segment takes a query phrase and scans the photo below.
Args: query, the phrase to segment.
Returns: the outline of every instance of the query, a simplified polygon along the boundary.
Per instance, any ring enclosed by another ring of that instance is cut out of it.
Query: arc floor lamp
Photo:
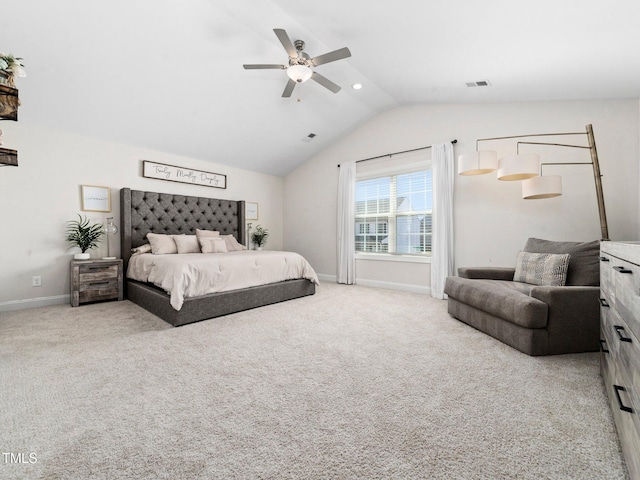
[[[562,194],[562,178],[557,175],[542,176],[542,166],[547,165],[592,165],[594,177],[600,223],[602,240],[609,239],[599,162],[592,125],[588,124],[585,132],[533,134],[486,138],[476,140],[476,151],[458,156],[458,174],[463,175],[475,175],[484,174],[496,171],[498,180],[507,181],[522,180],[523,199],[539,199],[555,197]],[[567,136],[570,135],[586,135],[589,146],[558,143],[527,141],[521,141],[516,143],[516,154],[504,157],[498,160],[496,151],[490,150],[478,150],[479,142],[487,141],[536,137]],[[535,145],[544,145],[571,148],[589,149],[591,162],[553,162],[541,163],[539,155],[530,153],[524,154],[519,153],[520,144]]]

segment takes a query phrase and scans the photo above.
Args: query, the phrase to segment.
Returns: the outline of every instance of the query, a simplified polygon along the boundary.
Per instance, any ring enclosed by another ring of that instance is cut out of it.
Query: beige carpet
[[[0,314],[0,447],[3,453],[23,454],[24,464],[0,458],[0,479],[609,479],[623,479],[627,476],[601,381],[597,353],[531,358],[447,316],[446,303],[418,294],[322,283],[317,295],[174,329],[128,301],[77,307],[59,306]]]

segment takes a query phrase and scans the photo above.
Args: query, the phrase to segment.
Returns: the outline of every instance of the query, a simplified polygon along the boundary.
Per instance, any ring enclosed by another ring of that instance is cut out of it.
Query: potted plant
[[[258,225],[252,233],[251,236],[252,243],[256,244],[256,250],[262,250],[262,246],[265,245],[269,234],[267,229],[265,229],[259,225]]]
[[[15,88],[15,77],[25,77],[26,75],[22,62],[22,58],[16,57],[11,54],[0,53],[0,84]]]
[[[87,250],[97,247],[99,239],[103,233],[103,226],[100,224],[91,224],[87,218],[78,214],[79,220],[68,221],[67,235],[66,240],[73,246],[80,248],[82,253],[74,255],[74,259],[82,260],[86,260],[90,258],[90,255]]]

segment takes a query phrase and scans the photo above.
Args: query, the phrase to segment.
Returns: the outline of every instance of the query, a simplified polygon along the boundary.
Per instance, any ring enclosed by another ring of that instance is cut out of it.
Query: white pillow
[[[196,229],[196,235],[198,238],[209,237],[218,237],[220,236],[220,232],[207,230]]]
[[[202,253],[223,253],[228,251],[225,240],[222,238],[211,236],[213,237],[209,237],[199,238],[199,241]]]
[[[230,251],[240,251],[247,248],[243,246],[245,245],[240,244],[233,235],[224,235],[220,236],[225,240],[227,250]]]
[[[147,243],[137,247],[133,248],[131,251],[133,255],[145,253],[148,253],[152,251],[151,245]]]
[[[148,233],[146,238],[149,240],[151,247],[151,252],[154,254],[174,254],[178,253],[176,243],[174,239],[175,235],[160,234]]]
[[[177,253],[181,254],[184,253],[199,253],[201,252],[199,243],[196,235],[178,235],[173,237],[177,247]]]

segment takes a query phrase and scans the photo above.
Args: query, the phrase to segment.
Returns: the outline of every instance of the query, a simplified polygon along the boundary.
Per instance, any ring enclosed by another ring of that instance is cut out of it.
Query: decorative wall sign
[[[258,203],[249,202],[245,202],[245,216],[246,220],[258,220]]]
[[[82,203],[81,210],[85,211],[104,212],[111,212],[110,191],[109,187],[86,185],[81,185],[81,191]]]
[[[143,177],[190,184],[226,189],[226,175],[191,169],[143,160]]]

